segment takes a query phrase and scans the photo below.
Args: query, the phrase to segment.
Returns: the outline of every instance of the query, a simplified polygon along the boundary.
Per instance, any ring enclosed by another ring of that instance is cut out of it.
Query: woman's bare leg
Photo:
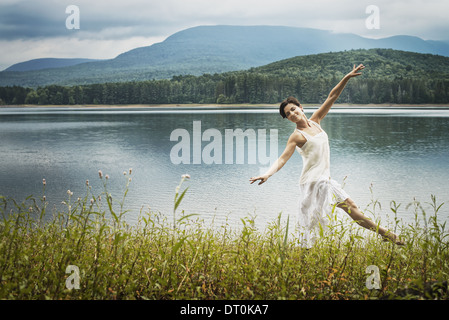
[[[392,232],[380,226],[379,226],[363,214],[352,199],[348,198],[344,202],[339,204],[338,207],[344,210],[354,220],[361,226],[369,230],[379,233],[383,237],[390,240],[399,245],[405,244],[400,240],[398,236]]]

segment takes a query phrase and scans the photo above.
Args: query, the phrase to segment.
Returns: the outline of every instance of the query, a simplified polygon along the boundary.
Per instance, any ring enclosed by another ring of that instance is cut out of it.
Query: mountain
[[[352,65],[362,63],[367,67],[363,72],[363,79],[390,80],[388,81],[403,79],[420,79],[424,81],[439,80],[449,80],[449,57],[444,56],[388,49],[359,49],[338,52],[326,53],[294,57],[278,61],[262,66],[250,69],[248,72],[262,75],[269,77],[297,79],[330,78],[339,78],[344,76]],[[240,72],[232,72],[237,75]]]
[[[381,39],[370,39],[352,34],[339,34],[316,29],[275,26],[199,26],[180,31],[172,35],[162,42],[128,51],[113,59],[83,63],[66,67],[26,71],[15,71],[7,70],[0,72],[0,86],[9,86],[14,85],[35,87],[52,84],[67,85],[147,80],[152,79],[168,79],[176,75],[201,75],[207,73],[211,74],[237,70],[242,70],[260,66],[291,57],[356,49],[387,48],[400,50],[449,56],[449,43],[440,41],[427,41],[413,36],[397,36]]]
[[[15,64],[4,70],[5,71],[17,71],[19,72],[30,71],[46,69],[67,67],[76,65],[88,62],[99,61],[98,59],[94,59],[74,58],[73,59],[67,58],[43,58],[39,59],[35,59]]]
[[[9,87],[0,87],[0,104],[12,105],[23,104],[58,105],[94,105],[99,104],[114,105],[139,104],[224,103],[240,104],[255,103],[277,103],[290,95],[300,97],[303,103],[319,103],[325,100],[327,94],[350,69],[353,64],[362,63],[366,66],[362,76],[349,83],[345,90],[345,94],[339,98],[339,103],[353,103],[358,104],[375,103],[432,104],[449,103],[449,57],[388,49],[359,49],[336,52],[307,55],[282,60],[262,66],[244,70],[213,74],[175,76],[168,80],[160,80],[66,86],[51,85],[37,88]]]

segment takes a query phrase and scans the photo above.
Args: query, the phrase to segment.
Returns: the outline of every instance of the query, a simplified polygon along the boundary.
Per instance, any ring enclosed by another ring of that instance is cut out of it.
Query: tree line
[[[303,103],[318,103],[323,102],[327,95],[340,79],[334,76],[330,78],[292,78],[269,75],[251,72],[234,73],[196,76],[176,76],[169,80],[151,80],[135,82],[125,82],[67,86],[52,85],[36,88],[26,88],[17,86],[7,87],[0,87],[0,103],[8,105],[33,104],[40,105],[139,104],[186,104],[190,103],[209,104],[257,104],[264,103],[271,104],[280,102],[286,97],[291,95],[295,96]],[[363,104],[372,103],[376,104],[383,103],[414,104],[433,103],[438,104],[449,103],[449,79],[420,79],[412,78],[380,79],[369,79],[357,78],[349,82],[338,102],[343,103]]]

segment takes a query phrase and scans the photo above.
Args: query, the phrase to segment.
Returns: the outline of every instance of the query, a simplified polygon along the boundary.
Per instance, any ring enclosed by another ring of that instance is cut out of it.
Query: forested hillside
[[[323,102],[330,90],[336,85],[343,75],[350,71],[353,64],[363,63],[366,67],[362,76],[351,80],[337,102],[342,103],[418,103],[449,103],[449,58],[436,55],[423,54],[385,49],[372,49],[368,50],[355,50],[295,57],[248,70],[215,74],[205,74],[201,76],[176,76],[169,80],[158,80],[67,86],[52,85],[35,89],[18,87],[0,87],[0,99],[3,104],[79,105],[90,104],[157,104],[180,103],[277,103],[289,95],[297,96],[302,103],[318,103]]]
[[[325,30],[280,26],[240,26],[218,25],[216,26],[198,26],[176,32],[163,41],[152,45],[133,49],[123,53],[112,59],[96,61],[61,67],[59,59],[43,59],[17,64],[0,73],[0,86],[19,86],[35,88],[54,84],[58,85],[69,86],[103,83],[170,79],[178,75],[196,75],[222,73],[232,71],[243,70],[294,57],[329,52],[340,52],[346,50],[382,48],[449,56],[449,43],[442,41],[432,41],[410,36],[396,36],[378,39],[365,38],[351,33],[335,33]]]

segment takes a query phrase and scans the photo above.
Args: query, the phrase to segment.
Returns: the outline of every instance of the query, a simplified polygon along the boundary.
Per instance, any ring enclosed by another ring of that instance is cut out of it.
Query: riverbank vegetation
[[[392,201],[390,209],[395,219],[389,227],[399,233],[405,241],[404,247],[382,241],[374,232],[366,232],[355,224],[348,224],[335,221],[327,232],[321,231],[321,236],[314,246],[308,250],[300,247],[294,233],[294,222],[284,218],[281,214],[262,230],[255,227],[254,216],[242,217],[240,227],[231,226],[227,223],[217,226],[207,224],[198,217],[181,210],[183,198],[187,196],[189,175],[184,175],[176,189],[172,213],[160,213],[142,209],[137,223],[131,225],[126,222],[126,196],[132,173],[131,169],[123,173],[126,183],[123,198],[113,198],[108,191],[108,176],[98,172],[105,188],[97,195],[87,180],[85,197],[74,199],[70,189],[63,203],[65,209],[51,211],[45,197],[45,180],[41,199],[28,198],[22,204],[0,196],[0,299],[7,299],[277,299],[333,299],[448,299],[447,284],[449,273],[449,244],[446,224],[439,221],[438,216],[443,207],[433,196],[427,205],[415,202],[406,207],[416,216],[413,224],[402,225],[397,217],[399,205]],[[367,210],[368,215],[377,220],[378,203],[374,200]]]
[[[291,95],[298,97],[302,103],[322,103],[326,97],[322,94],[327,94],[348,71],[348,65],[363,63],[366,67],[363,76],[349,82],[338,102],[357,104],[383,103],[400,104],[449,104],[449,58],[435,55],[423,54],[386,49],[372,49],[368,50],[357,50],[301,56],[276,62],[268,65],[243,71],[228,72],[219,74],[205,74],[201,76],[179,75],[170,79],[107,83],[68,86],[52,85],[37,88],[13,87],[0,87],[0,104],[12,105],[27,104],[52,105],[129,104],[183,104],[187,103],[208,104],[235,104],[276,103]]]

